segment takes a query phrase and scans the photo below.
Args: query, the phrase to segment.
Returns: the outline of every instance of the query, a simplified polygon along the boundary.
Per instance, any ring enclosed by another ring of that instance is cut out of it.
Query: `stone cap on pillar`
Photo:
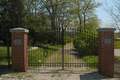
[[[22,28],[14,28],[9,30],[11,31],[9,32],[23,32],[28,33],[29,31],[29,30]]]
[[[116,29],[117,28],[108,27],[104,27],[103,28],[99,28],[97,29],[98,33],[100,31],[115,31]]]

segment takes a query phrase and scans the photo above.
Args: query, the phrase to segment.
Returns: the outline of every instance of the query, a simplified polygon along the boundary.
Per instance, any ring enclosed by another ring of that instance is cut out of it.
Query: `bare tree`
[[[119,30],[120,33],[120,0],[113,0],[113,6],[108,6],[106,2],[106,5],[107,7],[103,9],[111,16],[111,20],[109,21],[112,21],[108,24],[107,25],[111,26],[109,27],[114,27]]]

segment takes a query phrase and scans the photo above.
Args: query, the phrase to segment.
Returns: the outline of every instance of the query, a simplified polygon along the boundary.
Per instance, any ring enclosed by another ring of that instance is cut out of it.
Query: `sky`
[[[99,2],[102,3],[102,6],[98,8],[96,8],[96,12],[95,13],[97,14],[99,19],[101,19],[102,22],[101,22],[101,25],[100,25],[101,27],[110,27],[105,24],[108,23],[110,21],[110,17],[109,14],[103,9],[106,8],[106,3],[107,3],[108,6],[110,6],[110,7],[113,6],[113,3],[112,0],[96,0],[96,2]],[[105,3],[105,2],[107,2]]]

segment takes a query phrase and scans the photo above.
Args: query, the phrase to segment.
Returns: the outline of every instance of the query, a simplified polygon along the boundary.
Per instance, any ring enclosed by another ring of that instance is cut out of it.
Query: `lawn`
[[[120,41],[114,41],[114,48],[116,49],[120,49]]]
[[[98,67],[98,56],[91,55],[91,56],[84,56],[82,58],[83,61],[85,61],[86,63],[91,63],[91,64],[88,65],[88,67],[90,67],[90,68],[97,68]],[[95,65],[93,65],[95,63]],[[92,64],[92,63],[94,63]]]
[[[120,56],[115,56],[115,58],[114,56],[115,60],[120,60]]]
[[[7,65],[7,46],[3,45],[0,45],[0,65]],[[10,63],[11,61],[11,47],[9,48],[10,50]]]
[[[91,55],[93,56],[86,56],[82,57],[82,61],[83,60],[87,63],[98,63],[98,56]],[[120,57],[119,56],[115,56],[114,59],[116,60],[120,60]],[[93,67],[97,68],[99,66],[96,65]],[[92,65],[87,65],[90,67],[92,67]]]
[[[62,45],[57,45],[55,46],[49,45],[48,50],[47,48],[48,54],[45,58],[45,55],[42,54],[46,52],[42,50],[44,49],[39,47],[38,49],[34,50],[28,51],[28,59],[29,63],[40,63],[40,64],[45,62],[48,57],[50,56],[56,51],[62,47]],[[0,45],[0,65],[7,65],[8,64],[7,59],[7,46],[3,45]],[[12,65],[11,54],[11,46],[10,48],[10,61]]]
[[[32,50],[28,51],[28,63],[31,64],[38,64],[45,63],[46,59],[49,57],[56,51],[62,47],[62,45],[57,45],[55,46],[49,45],[47,49],[46,50],[40,47],[37,49],[36,50]],[[47,54],[48,52],[48,56]]]
[[[82,57],[83,60],[87,63],[98,63],[98,56],[86,56]],[[120,41],[114,41],[114,49],[120,49]],[[120,60],[120,57],[116,56],[113,58],[116,60]],[[97,68],[97,65],[94,66]],[[91,65],[88,66],[91,67]]]

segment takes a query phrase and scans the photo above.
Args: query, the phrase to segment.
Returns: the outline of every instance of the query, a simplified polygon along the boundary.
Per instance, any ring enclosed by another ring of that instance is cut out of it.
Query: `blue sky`
[[[106,3],[108,4],[108,6],[113,6],[113,3],[112,0],[96,0],[96,2],[99,2],[102,3],[102,6],[98,8],[96,8],[96,13],[98,16],[98,18],[102,20],[101,27],[106,27],[107,25],[105,23],[108,23],[110,19],[110,17],[109,14],[104,9],[106,7]],[[105,3],[106,2],[106,3]]]

